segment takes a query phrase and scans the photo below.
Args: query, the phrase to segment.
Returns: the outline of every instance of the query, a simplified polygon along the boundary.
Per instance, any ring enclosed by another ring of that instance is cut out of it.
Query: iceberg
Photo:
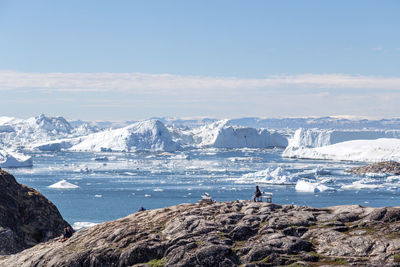
[[[179,147],[177,143],[173,141],[169,132],[162,122],[155,120],[150,120],[146,121],[138,122],[123,128],[112,130],[108,130],[92,134],[85,137],[81,137],[82,141],[68,149],[72,151],[81,151],[104,152],[119,151],[130,152],[146,150],[149,151],[170,151],[168,152],[176,151]]]
[[[12,152],[4,150],[0,150],[0,167],[31,167],[33,166],[33,162],[31,157],[22,154],[17,152]]]
[[[236,183],[260,183],[267,184],[282,185],[295,184],[300,177],[287,171],[280,167],[274,168],[271,167],[261,171],[256,172],[243,175],[240,179],[236,180]]]
[[[91,227],[96,225],[99,223],[87,222],[75,222],[72,226],[73,229],[75,230],[79,230],[85,228]]]
[[[353,140],[373,140],[381,138],[400,138],[400,130],[337,130],[307,129],[301,128],[295,131],[293,137],[289,141],[288,148],[307,148],[320,147]]]
[[[40,143],[33,144],[27,147],[30,149],[36,149],[41,151],[54,152],[64,150],[72,147],[74,144],[78,144],[81,140],[80,138],[73,138],[69,139],[62,139],[51,141]]]
[[[326,146],[313,148],[300,148],[294,149],[288,148],[283,152],[282,156],[296,158],[319,159],[345,161],[376,162],[385,161],[400,161],[400,139],[390,138],[380,138],[382,139],[370,140],[358,140],[348,141]]]
[[[48,186],[49,188],[58,189],[75,189],[80,187],[76,185],[68,182],[66,180],[62,180],[60,181],[49,186]]]
[[[376,189],[383,188],[383,185],[379,184],[364,183],[363,180],[359,180],[347,185],[344,185],[340,188],[347,190],[352,190],[369,189]]]
[[[227,120],[223,120],[191,130],[192,137],[191,139],[187,137],[189,133],[185,131],[185,140],[192,140],[198,147],[228,148],[259,148],[282,147],[286,147],[288,143],[286,136],[283,135],[277,132],[271,132],[265,129],[257,129],[248,127],[232,126],[227,125]]]
[[[314,183],[305,181],[303,180],[301,180],[296,183],[295,190],[299,192],[303,192],[314,193],[330,191],[336,191],[334,188],[330,187],[327,186],[317,182]]]

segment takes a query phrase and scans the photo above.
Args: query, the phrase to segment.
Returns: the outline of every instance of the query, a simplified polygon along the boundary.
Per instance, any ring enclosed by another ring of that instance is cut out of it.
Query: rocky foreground
[[[15,253],[32,246],[36,245],[40,242],[44,242],[58,236],[63,232],[63,228],[69,225],[63,219],[55,205],[53,204],[39,192],[32,188],[17,183],[14,177],[0,168],[0,255],[5,255]]]
[[[105,223],[76,232],[70,239],[63,243],[57,238],[9,256],[0,256],[0,266],[239,266],[277,266],[281,265],[304,266],[323,266],[342,265],[365,266],[400,266],[400,208],[373,208],[357,206],[340,206],[325,208],[317,208],[244,201],[234,202],[203,202],[195,204],[185,204],[154,210],[139,212],[118,220]]]

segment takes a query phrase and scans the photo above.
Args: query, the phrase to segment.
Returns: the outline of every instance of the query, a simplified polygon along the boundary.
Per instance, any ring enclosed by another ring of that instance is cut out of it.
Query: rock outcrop
[[[47,241],[61,234],[64,227],[68,226],[68,223],[64,221],[57,208],[50,201],[37,191],[24,185],[19,184],[12,175],[0,169],[0,255],[5,255],[15,253],[39,243]]]
[[[324,208],[314,208],[298,206],[244,201],[208,203],[204,201],[197,204],[185,204],[154,210],[139,212],[118,220],[104,223],[79,231],[64,243],[57,239],[42,243],[16,254],[0,258],[0,266],[240,266],[275,266],[284,265],[301,266],[342,265],[365,266],[399,266],[400,254],[400,208],[371,208],[355,205]]]
[[[384,162],[380,162],[366,165],[365,166],[355,167],[348,170],[346,171],[348,172],[359,175],[363,175],[367,173],[383,173],[396,175],[400,175],[400,163],[395,161],[382,161]]]

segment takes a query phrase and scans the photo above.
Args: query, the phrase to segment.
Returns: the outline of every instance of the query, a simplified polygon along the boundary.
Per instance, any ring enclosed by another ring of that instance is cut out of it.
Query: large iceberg
[[[169,132],[162,122],[157,120],[150,120],[146,121],[138,122],[120,129],[108,130],[92,134],[82,138],[82,141],[68,149],[74,151],[92,151],[96,152],[119,151],[124,151],[128,152],[145,150],[152,151],[176,151],[179,147],[176,142],[173,141]]]
[[[293,148],[301,148],[320,147],[353,140],[374,140],[380,138],[400,138],[400,130],[335,130],[309,129],[299,128],[295,133],[289,141],[288,147]]]
[[[0,150],[0,167],[31,167],[33,164],[32,158],[29,156],[24,155],[20,153],[7,151],[5,150]]]
[[[74,129],[64,117],[48,117],[42,114],[41,115],[25,119],[20,119],[8,117],[0,117],[0,144],[4,147],[8,148],[13,147],[32,147],[32,144],[39,143],[43,143],[68,138],[85,135],[93,132],[93,129],[84,128]]]
[[[45,142],[35,143],[27,147],[29,149],[36,149],[42,151],[46,151],[53,152],[57,151],[66,150],[79,143],[84,139],[77,137],[79,138],[72,138],[62,139],[51,141]]]
[[[358,140],[348,141],[322,147],[308,148],[300,148],[294,149],[288,148],[283,152],[283,156],[296,158],[319,159],[346,161],[376,162],[385,161],[400,161],[400,139],[392,138],[382,138],[374,140]]]
[[[195,146],[202,147],[227,148],[258,148],[281,147],[286,147],[288,142],[285,136],[277,132],[271,132],[265,129],[258,129],[246,127],[233,126],[227,125],[227,120],[223,120],[191,130],[192,138],[188,139],[188,131],[185,135],[187,141],[188,140],[193,140]]]

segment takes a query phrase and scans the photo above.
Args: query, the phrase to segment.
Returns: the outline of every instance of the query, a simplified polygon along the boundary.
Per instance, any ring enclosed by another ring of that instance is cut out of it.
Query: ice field
[[[397,119],[373,121],[364,120],[354,121],[336,118],[302,119],[257,119],[253,118],[230,120],[174,120],[170,118],[154,119],[136,122],[96,122],[68,121],[61,117],[48,117],[42,115],[26,119],[0,117],[0,166],[14,175],[19,182],[37,189],[57,205],[64,218],[77,228],[122,217],[137,211],[142,206],[148,210],[188,202],[195,203],[206,193],[217,201],[230,201],[238,199],[251,199],[256,184],[263,190],[273,193],[273,202],[281,204],[311,205],[317,207],[345,204],[358,204],[368,206],[399,206],[400,176],[371,173],[361,177],[344,172],[351,167],[384,160],[400,161],[400,132]],[[303,128],[292,128],[295,124]]]

